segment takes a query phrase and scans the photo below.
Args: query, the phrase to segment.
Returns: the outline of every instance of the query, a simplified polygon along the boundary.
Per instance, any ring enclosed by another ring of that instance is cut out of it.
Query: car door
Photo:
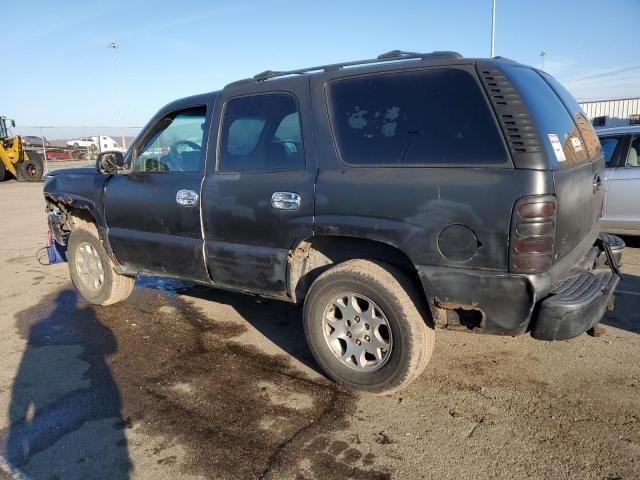
[[[276,80],[277,87],[272,86],[273,82],[253,82],[225,89],[218,104],[216,118],[220,126],[209,146],[209,152],[217,152],[216,162],[208,172],[203,189],[203,223],[205,231],[207,264],[215,284],[279,296],[286,295],[287,262],[289,251],[297,242],[313,234],[314,186],[317,168],[314,160],[308,96],[308,78]]]
[[[138,139],[130,152],[129,169],[123,173],[112,176],[106,185],[104,205],[109,240],[116,257],[121,264],[136,271],[203,282],[211,282],[204,263],[199,194],[203,176],[206,139],[208,126],[206,105],[190,105],[166,112],[158,116]]]
[[[610,173],[607,184],[607,195],[605,207],[605,227],[607,231],[624,234],[640,234],[640,210],[638,206],[640,202],[640,164],[639,160],[640,150],[640,135],[620,137],[618,152],[618,162]]]
[[[607,196],[611,179],[615,169],[620,162],[621,153],[625,142],[626,142],[623,135],[607,135],[605,136],[600,136],[599,139],[605,159],[605,181],[604,185],[605,197],[601,220],[601,229],[607,232],[606,204],[607,202]]]

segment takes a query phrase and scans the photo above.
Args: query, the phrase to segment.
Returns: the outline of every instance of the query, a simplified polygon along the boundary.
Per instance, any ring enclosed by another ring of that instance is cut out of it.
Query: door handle
[[[299,194],[291,192],[274,192],[271,198],[271,202],[272,208],[276,209],[285,210],[295,210],[299,208],[301,203],[301,198]]]
[[[191,190],[182,189],[177,191],[176,196],[176,201],[178,205],[186,207],[191,207],[196,205],[198,201],[198,194]]]
[[[593,181],[593,192],[594,194],[598,192],[600,189],[602,184],[602,180],[600,176],[601,175],[596,174]]]

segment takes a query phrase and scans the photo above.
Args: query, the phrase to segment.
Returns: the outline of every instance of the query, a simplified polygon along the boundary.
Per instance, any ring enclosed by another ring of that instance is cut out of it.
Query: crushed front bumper
[[[549,295],[541,301],[531,329],[531,335],[535,338],[543,340],[564,340],[576,337],[593,327],[599,322],[607,309],[613,309],[614,290],[621,278],[620,269],[622,254],[625,244],[620,238],[609,234],[601,234],[596,244],[588,254],[586,260],[590,268],[587,270],[577,269],[567,278],[554,287]]]

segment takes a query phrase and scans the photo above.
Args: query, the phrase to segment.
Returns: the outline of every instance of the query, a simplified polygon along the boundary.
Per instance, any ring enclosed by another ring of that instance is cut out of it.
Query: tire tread
[[[108,297],[98,304],[104,306],[114,304],[124,300],[129,297],[135,285],[135,277],[118,274],[114,269],[113,263],[109,257],[105,255],[109,264],[104,267],[110,268],[112,277],[111,288]],[[76,229],[85,231],[94,237],[102,247],[97,227],[94,223],[79,216],[74,215],[73,220]]]
[[[384,288],[400,308],[400,313],[408,323],[411,330],[409,364],[402,377],[394,377],[387,383],[378,386],[372,393],[390,394],[404,388],[418,377],[425,369],[432,355],[435,344],[435,332],[431,325],[426,322],[424,318],[429,318],[426,302],[408,276],[394,266],[374,260],[352,259],[339,264],[322,273],[315,282],[325,282],[335,275],[347,274],[357,281],[363,280],[378,284]],[[307,336],[307,342],[311,341],[308,330],[304,329]],[[310,291],[314,290],[312,285]]]

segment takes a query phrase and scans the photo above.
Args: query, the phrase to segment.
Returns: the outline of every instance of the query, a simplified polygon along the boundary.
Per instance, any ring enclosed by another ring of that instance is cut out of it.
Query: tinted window
[[[583,110],[569,91],[552,76],[543,72],[542,75],[559,97],[569,112],[573,117],[586,148],[589,157],[593,158],[599,153],[601,149],[597,135]]]
[[[512,67],[505,70],[525,101],[535,120],[547,148],[547,153],[553,167],[562,166],[568,166],[588,160],[589,156],[577,126],[567,108],[547,82],[535,71],[526,67]],[[562,151],[555,152],[553,146],[559,142]],[[590,141],[596,143],[596,148],[600,148],[596,137]]]
[[[219,170],[224,171],[248,171],[287,170],[304,168],[304,158],[301,129],[297,102],[293,96],[286,94],[263,94],[232,99],[227,103],[223,123]]]
[[[352,164],[399,164],[418,165],[441,164],[502,164],[508,160],[494,120],[478,85],[471,75],[461,69],[444,69],[381,74],[338,80],[331,83],[329,89],[329,101],[332,122],[338,147],[343,161]]]
[[[228,135],[228,141],[226,145],[227,152],[233,155],[245,155],[249,154],[255,149],[265,125],[265,120],[260,118],[250,118],[239,118],[233,121],[229,128]]]
[[[137,149],[137,153],[132,170],[139,172],[164,172],[175,171],[194,172],[200,170],[202,161],[202,148],[206,110],[204,106],[175,113],[163,118],[153,126],[144,139],[141,147]]]
[[[612,158],[620,139],[619,137],[605,137],[600,139],[601,146],[604,154],[607,167],[609,167]]]
[[[597,116],[599,117],[594,117],[592,120],[592,125],[595,127],[604,127],[606,124],[606,116]]]

